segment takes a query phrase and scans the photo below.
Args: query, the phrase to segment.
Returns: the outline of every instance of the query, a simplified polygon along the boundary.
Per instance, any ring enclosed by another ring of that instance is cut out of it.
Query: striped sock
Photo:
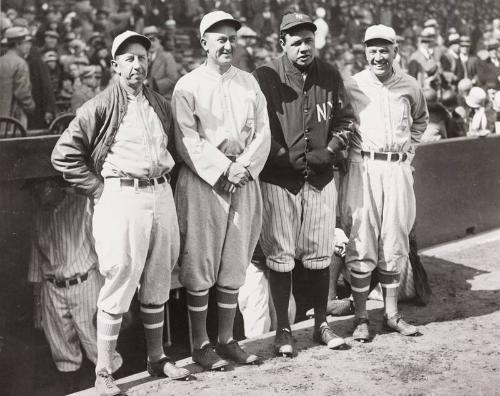
[[[218,317],[218,341],[224,345],[233,339],[233,331],[234,319],[237,307],[238,295],[239,290],[229,289],[218,286],[216,288],[217,311]]]
[[[122,321],[122,314],[110,314],[98,309],[97,318],[97,349],[98,353],[96,367],[96,373],[103,370],[106,371],[110,374],[112,374],[113,360],[113,355],[116,349],[117,341]]]
[[[153,362],[157,361],[164,356],[163,341],[164,313],[164,305],[145,305],[141,304],[140,309],[140,313],[144,328],[147,349],[147,353],[149,361]]]
[[[384,302],[385,313],[386,317],[390,318],[396,313],[398,312],[398,289],[400,277],[400,273],[387,271],[381,269],[377,269],[378,274],[380,283],[381,284]]]
[[[366,303],[370,290],[371,272],[361,272],[350,270],[351,284],[352,293],[354,302],[355,310],[355,316],[358,318],[368,318],[366,307]]]
[[[209,339],[206,328],[206,323],[208,307],[209,294],[209,290],[197,291],[191,291],[187,290],[187,299],[189,318],[191,322],[193,344],[193,348],[200,349],[205,344],[209,342]]]

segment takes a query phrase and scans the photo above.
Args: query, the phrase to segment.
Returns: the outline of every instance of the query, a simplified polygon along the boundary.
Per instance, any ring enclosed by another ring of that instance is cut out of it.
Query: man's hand
[[[233,184],[228,181],[223,179],[221,182],[221,186],[224,191],[229,193],[233,193],[236,191],[237,187]]]
[[[38,330],[42,330],[42,317],[41,294],[41,282],[36,282],[33,286],[33,320],[34,328]]]
[[[47,111],[44,115],[44,120],[47,126],[49,126],[53,120],[54,119],[54,115],[52,113],[48,112]]]
[[[237,187],[241,187],[245,185],[250,179],[250,174],[246,168],[242,165],[237,162],[232,162],[225,174],[228,181]]]

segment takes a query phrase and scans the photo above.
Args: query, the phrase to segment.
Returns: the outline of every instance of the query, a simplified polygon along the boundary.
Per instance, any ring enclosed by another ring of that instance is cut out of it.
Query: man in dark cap
[[[173,167],[173,120],[168,102],[160,95],[143,84],[147,76],[150,41],[144,36],[130,30],[115,37],[112,47],[112,65],[118,77],[117,81],[79,109],[76,116],[57,143],[52,154],[52,164],[69,182],[94,199],[93,231],[100,272],[106,278],[97,302],[97,339],[96,390],[101,395],[121,394],[111,375],[113,371],[112,358],[116,345],[123,314],[127,312],[134,294],[139,285],[138,297],[147,345],[147,370],[153,376],[167,376],[173,379],[186,378],[190,374],[186,369],[175,366],[173,361],[165,355],[163,348],[164,305],[169,297],[172,269],[177,260],[179,252],[179,231],[169,174]]]
[[[480,60],[477,65],[478,73],[477,78],[479,86],[486,90],[489,87],[495,87],[500,90],[500,59],[499,55],[500,51],[500,42],[495,39],[490,39],[485,42],[486,49],[488,52],[488,58],[484,60]]]
[[[288,318],[288,307],[292,284],[292,271],[297,260],[306,269],[315,317],[314,340],[332,349],[345,346],[344,340],[335,334],[326,321],[326,315],[329,287],[329,268],[335,245],[335,215],[337,191],[333,177],[333,165],[340,157],[340,152],[346,148],[354,119],[347,101],[343,83],[338,71],[315,56],[315,36],[316,26],[308,15],[298,12],[284,14],[280,27],[280,43],[284,51],[282,56],[256,69],[254,74],[267,99],[272,138],[270,154],[261,176],[264,211],[263,224],[260,241],[270,272],[270,285],[277,316],[277,328],[275,340],[275,353],[280,356],[295,356],[296,351]]]

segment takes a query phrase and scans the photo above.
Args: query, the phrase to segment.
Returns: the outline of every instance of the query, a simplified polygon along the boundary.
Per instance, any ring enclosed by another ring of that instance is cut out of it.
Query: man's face
[[[56,48],[58,43],[58,39],[54,37],[50,36],[45,36],[45,40],[44,38],[46,48],[50,49],[54,49]]]
[[[458,44],[451,44],[450,47],[451,51],[452,51],[456,54],[458,54],[460,50],[460,45]]]
[[[311,64],[315,55],[315,44],[314,33],[312,30],[305,28],[298,28],[300,29],[295,29],[285,35],[284,40],[280,40],[280,43],[287,57],[298,69],[305,68]]]
[[[207,55],[207,59],[215,64],[222,66],[230,66],[236,41],[236,29],[229,25],[220,25],[215,27],[212,31],[205,33],[200,42]]]
[[[392,65],[397,52],[397,47],[394,45],[384,40],[372,40],[367,42],[365,49],[366,58],[371,71],[382,81],[383,81],[392,75]]]
[[[18,49],[22,57],[25,59],[27,58],[30,52],[32,45],[32,44],[31,40],[26,40],[18,44]]]
[[[159,49],[160,45],[160,41],[157,35],[153,34],[154,35],[148,35],[147,37],[151,42],[151,46],[150,51],[156,51]]]
[[[47,65],[50,70],[55,70],[57,65],[57,62],[52,60],[46,62]]]
[[[115,71],[119,76],[121,81],[125,83],[128,86],[137,89],[142,85],[147,76],[148,64],[148,54],[146,48],[142,45],[132,41],[130,44],[125,44],[126,46],[116,58],[111,62]]]
[[[95,74],[92,75],[83,79],[82,82],[87,86],[91,88],[96,88],[97,86],[97,81],[95,75]]]
[[[460,46],[460,53],[464,55],[468,55],[470,50],[470,47],[468,46]]]

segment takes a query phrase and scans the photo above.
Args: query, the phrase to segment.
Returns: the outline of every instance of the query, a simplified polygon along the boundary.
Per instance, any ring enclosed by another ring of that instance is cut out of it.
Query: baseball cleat
[[[224,371],[224,367],[226,367],[229,363],[223,359],[216,353],[215,348],[212,344],[205,344],[202,348],[193,350],[192,359],[195,362],[201,365],[204,369],[209,370],[217,370]]]
[[[318,343],[327,345],[328,349],[339,349],[342,347],[346,346],[345,342],[343,338],[335,334],[334,332],[327,323],[323,323],[319,328],[314,330],[313,336],[313,340]]]
[[[121,395],[122,393],[120,389],[115,383],[114,378],[108,372],[104,371],[100,371],[96,373],[95,388],[96,391],[99,396],[112,396]]]
[[[291,332],[290,328],[283,328],[276,331],[275,342],[275,355],[283,357],[292,357],[296,355],[295,347],[293,338]]]
[[[352,337],[353,337],[353,340],[363,343],[368,342],[370,339],[369,328],[369,320],[366,318],[355,318],[354,321],[354,329]]]
[[[232,360],[239,364],[252,364],[258,361],[258,356],[254,354],[250,354],[242,349],[236,340],[232,340],[226,344],[216,343],[216,353],[222,357],[228,359]]]
[[[150,375],[154,377],[168,377],[175,380],[186,379],[190,376],[190,372],[186,369],[181,367],[177,367],[172,359],[166,356],[160,359],[161,360],[154,362],[147,361],[147,370]]]
[[[396,331],[405,336],[413,336],[420,335],[419,329],[416,326],[409,324],[403,320],[402,316],[399,312],[388,318],[384,315],[384,326],[386,329]]]

